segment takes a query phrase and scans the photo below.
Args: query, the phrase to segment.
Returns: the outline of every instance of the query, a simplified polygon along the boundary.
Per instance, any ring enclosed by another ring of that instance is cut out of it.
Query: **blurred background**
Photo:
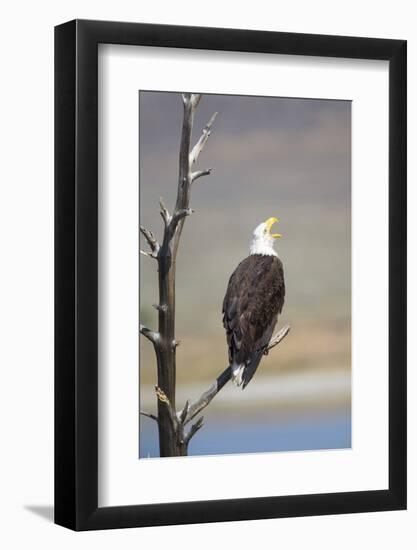
[[[292,332],[262,362],[255,376],[244,392],[229,383],[204,411],[205,425],[190,442],[189,455],[344,448],[351,447],[351,252],[350,231],[351,103],[346,101],[217,95],[204,95],[196,112],[193,143],[213,113],[218,112],[211,136],[198,161],[198,169],[213,167],[212,175],[198,180],[192,188],[191,206],[196,212],[186,221],[177,260],[176,295],[177,305],[176,334],[181,343],[177,351],[177,409],[188,399],[198,397],[227,366],[227,347],[221,311],[229,277],[239,262],[248,255],[252,231],[260,223],[272,215],[280,218],[278,229],[283,235],[276,247],[284,266],[286,285],[286,302],[277,328],[290,323]],[[171,211],[176,197],[182,106],[180,94],[164,92],[140,92],[140,222],[160,237],[162,225],[158,204],[160,196]],[[157,328],[157,313],[151,305],[158,301],[156,264],[152,259],[140,256],[140,321],[153,328]],[[152,346],[146,339],[140,338],[140,407],[146,411],[155,412],[156,363]],[[156,423],[141,416],[140,421],[139,457],[159,457]]]

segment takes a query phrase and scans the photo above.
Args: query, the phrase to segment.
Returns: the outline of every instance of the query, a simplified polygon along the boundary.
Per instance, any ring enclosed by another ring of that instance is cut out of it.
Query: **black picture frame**
[[[85,530],[302,516],[406,509],[406,41],[212,28],[204,28],[96,21],[74,20],[55,27],[55,509],[55,523],[76,530]],[[384,60],[389,61],[389,488],[385,490],[238,499],[111,507],[98,507],[98,352],[97,348],[98,302],[97,282],[98,268],[98,45],[103,43],[345,58]]]

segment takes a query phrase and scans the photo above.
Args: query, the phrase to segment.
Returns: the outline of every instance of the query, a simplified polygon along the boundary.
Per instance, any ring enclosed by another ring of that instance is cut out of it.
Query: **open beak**
[[[271,229],[274,224],[279,222],[279,219],[275,217],[268,218],[265,222],[267,229],[271,237],[276,239],[282,237],[282,235],[278,233],[271,233]]]

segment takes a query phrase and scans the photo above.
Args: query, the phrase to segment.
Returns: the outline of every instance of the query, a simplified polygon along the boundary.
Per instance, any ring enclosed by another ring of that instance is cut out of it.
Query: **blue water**
[[[191,441],[189,447],[189,455],[206,455],[310,450],[351,448],[351,416],[346,412],[333,412],[291,417],[277,420],[272,418],[263,419],[247,417],[226,421],[219,418],[207,418],[204,425]],[[142,417],[140,436],[140,457],[159,457],[157,427],[155,421]]]

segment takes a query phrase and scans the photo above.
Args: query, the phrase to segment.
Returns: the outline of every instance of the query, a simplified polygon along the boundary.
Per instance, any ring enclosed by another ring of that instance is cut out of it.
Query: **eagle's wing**
[[[226,332],[229,351],[229,361],[231,365],[245,365],[243,373],[243,387],[245,387],[252,377],[270,340],[279,314],[283,308],[285,293],[285,287],[282,263],[277,257],[252,255],[241,262],[230,278],[223,304],[223,322]]]

